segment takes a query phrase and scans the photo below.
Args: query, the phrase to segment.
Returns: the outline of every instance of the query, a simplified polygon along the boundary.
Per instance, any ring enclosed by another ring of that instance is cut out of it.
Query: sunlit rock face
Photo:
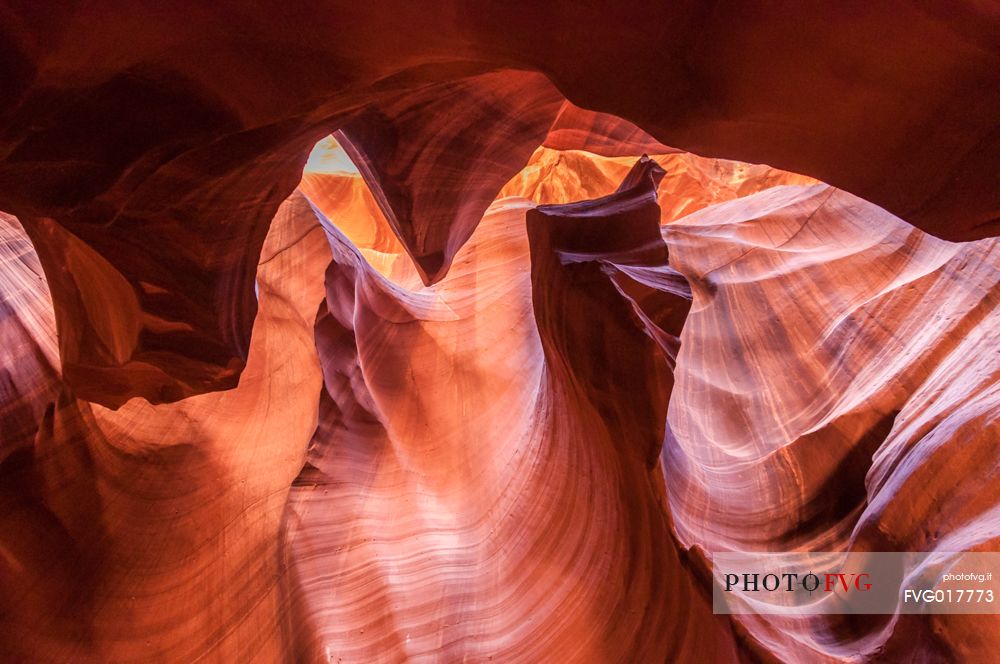
[[[716,9],[685,2],[637,7],[439,4],[334,2],[306,8],[260,2],[238,13],[215,6],[180,11],[141,3],[27,11],[0,8],[0,75],[7,85],[0,125],[0,657],[11,662],[481,662],[991,661],[1000,646],[1000,629],[992,616],[888,616],[854,621],[712,614],[710,564],[717,551],[948,551],[997,548],[1000,434],[1000,245],[997,240],[1000,66],[995,11],[980,3],[857,9],[803,7]]]
[[[20,449],[30,449],[42,415],[55,396],[59,379],[59,362],[55,339],[55,325],[51,302],[39,262],[30,242],[16,218],[0,213],[0,261],[3,277],[3,296],[0,300],[0,348],[4,349],[2,380],[0,384],[0,429],[4,433],[0,443],[0,461]]]
[[[27,359],[12,363],[4,444],[4,562],[16,581],[4,587],[4,656],[13,659],[344,661],[633,661],[838,660],[856,653],[981,661],[995,645],[988,619],[903,619],[829,640],[836,627],[817,619],[796,622],[712,616],[704,567],[712,550],[988,548],[995,534],[989,460],[997,451],[997,243],[991,239],[959,246],[929,237],[871,204],[803,176],[671,151],[648,160],[542,147],[504,187],[442,281],[427,289],[354,165],[331,137],[314,149],[300,186],[274,217],[257,272],[258,313],[249,360],[238,388],[156,406],[135,399],[116,411],[83,401],[60,379],[49,300],[30,246],[15,219],[6,216],[8,323]],[[947,455],[983,493],[956,492],[940,455]]]
[[[657,461],[670,385],[669,359],[691,298],[685,281],[667,265],[667,249],[659,233],[654,174],[645,171],[635,185],[598,203],[584,218],[573,205],[534,209],[528,200],[507,198],[495,203],[445,279],[432,290],[403,290],[374,272],[338,232],[330,235],[334,258],[326,279],[326,298],[317,321],[317,347],[324,370],[321,420],[290,502],[286,540],[302,612],[295,621],[308,651],[350,661],[392,661],[413,658],[541,661],[559,654],[570,661],[654,660],[683,645],[677,638],[717,639],[721,659],[736,652],[728,628],[715,622],[707,602],[682,568],[663,513],[662,479]],[[589,243],[576,242],[574,229],[581,223],[595,227]],[[653,600],[669,594],[681,599],[674,605]],[[601,339],[603,353],[593,353],[589,343]],[[649,400],[631,396],[648,390]]]
[[[675,532],[681,545],[711,551],[787,551],[791,550],[922,551],[996,550],[998,478],[994,468],[1000,449],[1000,242],[992,239],[958,245],[933,238],[850,194],[821,185],[775,187],[750,197],[703,209],[664,228],[673,264],[692,286],[693,304],[684,329],[662,458]],[[746,620],[751,650],[787,661],[838,661],[858,656],[891,661],[982,661],[992,659],[1000,637],[995,616],[908,616],[845,627],[837,616],[795,621],[758,618]]]
[[[496,192],[541,141],[562,149],[589,147],[601,154],[645,142],[803,173],[863,197],[940,238],[968,241],[998,234],[1000,153],[995,111],[1000,105],[1000,52],[995,9],[988,3],[957,2],[863,8],[777,5],[726,11],[694,1],[538,8],[537,3],[438,2],[433,9],[399,0],[375,3],[335,0],[297,9],[269,0],[237,13],[224,5],[183,9],[158,3],[112,1],[103,6],[2,9],[0,79],[6,82],[0,121],[0,209],[17,217],[35,244],[54,304],[64,380],[85,399],[116,409],[136,395],[156,404],[235,386],[248,357],[256,307],[253,274],[271,218],[297,185],[309,147],[334,130],[344,133],[371,190],[426,283],[438,281]],[[563,101],[628,122],[625,127],[566,109]]]

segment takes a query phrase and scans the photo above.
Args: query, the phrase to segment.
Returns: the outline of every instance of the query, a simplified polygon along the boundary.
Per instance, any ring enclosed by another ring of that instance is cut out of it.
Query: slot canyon
[[[1000,649],[1000,609],[975,613],[912,613],[903,604],[879,615],[718,611],[719,553],[850,552],[1000,553],[1000,6],[990,0],[855,3],[581,2],[126,2],[0,3],[0,662],[514,662],[519,663],[992,662]]]

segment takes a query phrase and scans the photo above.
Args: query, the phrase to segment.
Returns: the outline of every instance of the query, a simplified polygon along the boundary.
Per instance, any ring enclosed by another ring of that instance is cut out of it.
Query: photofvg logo
[[[762,588],[766,591],[779,591],[794,592],[801,590],[810,593],[816,592],[822,587],[824,592],[835,592],[842,589],[845,593],[852,590],[867,591],[871,589],[870,576],[869,572],[855,573],[835,573],[827,572],[820,575],[810,572],[803,575],[788,572],[780,574],[766,573],[762,575],[758,573],[726,573],[725,578],[725,590],[729,592],[735,589],[750,592],[757,592]]]
[[[714,581],[713,596],[714,612],[722,614],[765,614],[788,615],[925,613],[1000,613],[1000,588],[995,587],[994,579],[1000,580],[1000,553],[984,552],[821,552],[747,553],[718,552],[712,555]]]

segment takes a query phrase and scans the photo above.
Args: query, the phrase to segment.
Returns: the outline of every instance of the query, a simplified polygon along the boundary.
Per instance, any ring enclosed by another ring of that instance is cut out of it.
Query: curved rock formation
[[[662,223],[667,223],[712,204],[743,197],[781,184],[815,184],[815,179],[762,165],[703,158],[687,153],[668,149],[662,153],[652,153],[656,162],[666,171],[657,188]],[[522,196],[540,204],[564,202],[575,198],[586,199],[598,198],[613,192],[635,162],[635,157],[602,158],[580,148],[556,150],[543,147],[535,152],[523,169],[500,190],[500,196]],[[579,145],[592,145],[595,141],[589,140]]]
[[[928,236],[874,206],[825,185],[777,187],[745,199],[710,207],[665,228],[672,263],[692,284],[694,303],[684,330],[664,452],[664,467],[674,525],[682,543],[709,551],[840,551],[943,551],[998,550],[1000,533],[995,513],[999,484],[993,469],[1000,445],[1000,241],[953,244]],[[999,638],[993,616],[928,616],[869,621],[846,630],[834,616],[795,623],[750,616],[747,621],[754,649],[786,661],[842,661],[858,655],[895,661],[983,661],[991,658]]]
[[[426,290],[350,165],[311,171],[276,216],[257,271],[258,314],[248,368],[238,389],[157,406],[132,401],[115,412],[81,400],[58,378],[50,310],[23,235],[8,216],[6,284],[20,284],[4,328],[18,331],[36,363],[17,362],[6,402],[13,433],[4,437],[5,574],[18,576],[4,591],[4,657],[127,661],[213,659],[388,661],[420,658],[593,661],[732,661],[738,657],[838,661],[858,651],[872,657],[982,660],[994,645],[987,617],[901,617],[848,632],[831,620],[711,616],[706,566],[713,550],[990,548],[993,501],[982,461],[996,453],[998,413],[995,302],[1000,282],[994,240],[958,246],[929,237],[862,200],[799,176],[671,153],[641,160],[627,173],[625,159],[545,149],[506,187],[548,201],[573,191],[604,192],[614,176],[623,184],[591,202],[537,206],[516,196],[496,201],[441,283]],[[961,474],[979,487],[973,498],[939,472],[944,456],[966,460]]]
[[[373,271],[339,233],[331,236],[334,258],[326,277],[326,299],[317,322],[317,345],[325,372],[320,425],[289,503],[289,557],[303,602],[294,621],[301,657],[349,661],[453,660],[540,661],[654,661],[691,655],[696,642],[715,644],[701,655],[727,662],[736,654],[724,620],[714,618],[705,596],[684,570],[663,515],[663,486],[657,462],[671,383],[670,364],[691,296],[682,278],[667,266],[667,251],[660,234],[655,188],[663,172],[652,160],[642,160],[617,193],[595,202],[532,209],[526,200],[506,199],[495,205],[458,256],[451,272],[434,290],[402,290]]]
[[[189,7],[114,0],[45,8],[0,7],[0,384],[0,661],[286,661],[722,662],[989,661],[1000,641],[993,616],[899,614],[869,619],[712,614],[712,558],[721,551],[995,551],[1000,527],[995,467],[1000,443],[999,184],[1000,22],[989,3],[736,7],[699,3],[356,3]]]
[[[485,137],[512,120],[501,106],[522,103],[509,86],[511,77],[547,79],[575,105],[627,119],[661,142],[700,154],[771,164],[845,188],[946,239],[974,239],[996,234],[999,198],[996,112],[1000,99],[1000,37],[988,6],[964,2],[916,7],[902,1],[883,8],[777,7],[724,11],[695,1],[654,5],[538,8],[534,2],[506,5],[443,3],[431,10],[408,3],[331,2],[292,11],[284,3],[264,2],[236,15],[224,6],[182,11],[148,3],[111,1],[100,7],[4,10],[1,78],[8,83],[0,124],[0,208],[18,217],[36,244],[55,304],[64,376],[84,398],[116,408],[134,396],[166,403],[203,392],[234,387],[247,357],[255,308],[252,277],[268,222],[297,183],[307,147],[338,127],[358,136],[391,217],[428,281],[437,280],[501,182],[518,168],[512,155],[531,152],[526,142],[483,168],[489,178],[464,184],[470,199],[423,202],[436,189],[434,168],[417,168],[420,184],[392,160],[445,136],[460,114],[420,111],[417,98],[431,90],[456,92],[492,80],[473,94],[499,125],[467,119]],[[544,139],[548,104],[532,96],[530,128],[515,127],[506,140]],[[390,132],[401,121],[408,134],[397,143]],[[463,149],[459,165],[475,162],[475,155]],[[440,221],[439,209],[460,214]]]
[[[4,583],[0,600],[0,659],[7,661],[192,661],[205,656],[218,661],[280,661],[288,649],[279,628],[286,609],[279,583],[279,527],[290,485],[303,464],[306,446],[316,426],[320,375],[312,334],[316,300],[322,299],[322,272],[330,258],[322,233],[302,195],[295,195],[276,215],[257,273],[259,305],[249,362],[237,389],[191,397],[176,404],[154,405],[135,399],[116,411],[79,399],[65,384],[38,423],[39,431],[27,453],[9,457],[1,466],[0,552]]]
[[[40,420],[57,392],[60,378],[58,353],[55,342],[55,327],[50,300],[43,273],[29,241],[16,218],[0,213],[0,315],[0,346],[3,350],[3,362],[0,366],[0,431],[4,432],[0,444],[0,464],[12,452],[31,446]]]
[[[542,74],[502,71],[420,89],[364,109],[337,132],[339,140],[361,172],[387,220],[409,252],[425,284],[429,285],[443,278],[459,248],[466,242],[502,185],[515,175],[536,147],[542,143],[559,110],[562,97]]]

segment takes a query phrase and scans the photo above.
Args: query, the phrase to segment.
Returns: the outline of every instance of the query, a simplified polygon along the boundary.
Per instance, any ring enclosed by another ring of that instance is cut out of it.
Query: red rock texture
[[[810,175],[853,192],[946,239],[974,239],[995,234],[999,199],[996,108],[1000,107],[1000,46],[995,10],[981,3],[868,6],[713,8],[699,2],[537,6],[535,2],[498,5],[330,2],[297,9],[270,0],[247,8],[111,1],[84,7],[4,8],[2,69],[6,95],[0,119],[0,208],[17,216],[35,242],[54,299],[65,378],[86,398],[115,408],[135,395],[160,403],[235,385],[247,357],[254,314],[253,272],[270,218],[298,181],[304,154],[321,136],[344,126],[368,137],[369,159],[402,188],[383,196],[396,207],[394,221],[427,280],[437,279],[476,219],[451,218],[448,232],[436,229],[434,206],[410,199],[414,188],[385,159],[400,156],[455,124],[461,113],[433,113],[434,126],[394,144],[390,131],[429,88],[468,90],[482,75],[502,78],[498,97],[533,70],[545,75],[572,103],[630,120],[666,144],[696,153],[770,165]],[[470,131],[487,137],[504,115],[487,87],[476,102],[455,108],[490,108],[497,116],[460,119]],[[489,188],[484,181],[468,188],[469,201],[443,200],[450,208],[480,210]],[[494,175],[512,168],[511,144],[489,145],[504,165],[479,165]],[[540,128],[503,137],[515,143]]]
[[[378,238],[354,244],[300,193],[287,200],[273,222],[258,272],[260,307],[249,364],[237,389],[155,406],[136,400],[115,411],[75,399],[64,384],[29,448],[3,463],[6,564],[19,580],[4,589],[4,657],[117,661],[215,659],[387,661],[422,658],[533,661],[559,656],[566,661],[733,661],[740,658],[839,659],[856,651],[979,661],[995,642],[956,618],[920,624],[913,617],[829,641],[832,624],[711,616],[702,551],[802,548],[970,546],[990,542],[990,491],[970,499],[946,479],[918,515],[894,497],[932,487],[949,445],[963,450],[966,477],[976,477],[996,446],[998,371],[995,346],[996,242],[955,245],[930,238],[871,205],[821,184],[783,185],[735,200],[720,179],[717,202],[657,229],[669,202],[655,198],[663,169],[647,159],[624,176],[621,190],[591,202],[536,207],[523,197],[497,200],[440,284],[426,290],[414,269],[378,271],[366,260]],[[378,216],[377,205],[358,205],[358,174],[311,174],[302,182],[330,211]],[[926,453],[925,476],[897,458]],[[592,155],[593,168],[615,170],[619,161]],[[854,468],[853,483],[830,479],[842,467]],[[876,268],[867,281],[846,281],[845,275]],[[545,178],[569,177],[573,169],[554,169]],[[772,318],[756,314],[769,297]]]
[[[326,278],[327,295],[317,323],[317,346],[325,372],[320,424],[289,504],[290,554],[304,606],[295,621],[306,658],[327,656],[357,661],[419,658],[540,661],[559,654],[568,661],[655,659],[682,645],[677,638],[717,638],[721,662],[735,653],[731,637],[713,618],[706,599],[683,572],[661,509],[664,497],[657,460],[669,392],[668,349],[673,350],[691,297],[684,281],[668,267],[655,198],[655,163],[645,162],[635,186],[596,203],[533,209],[524,199],[508,199],[495,205],[458,256],[451,272],[434,290],[404,291],[373,271],[339,233],[330,237],[335,256]],[[651,598],[672,593],[695,605],[687,614]],[[604,342],[604,353],[582,354],[572,351],[588,340]],[[586,581],[597,569],[617,582],[599,585]],[[579,222],[592,227],[588,243],[574,236]],[[635,390],[652,390],[650,402],[633,400]],[[594,335],[596,315],[607,335]]]
[[[507,661],[512,662],[989,661],[1000,639],[993,617],[897,616],[862,622],[712,615],[710,564],[717,550],[995,550],[1000,401],[998,208],[1000,204],[1000,21],[989,3],[735,7],[697,3],[320,3],[306,7],[268,1],[243,7],[117,2],[0,8],[0,295],[0,661]]]
[[[467,241],[501,186],[514,176],[545,138],[561,106],[562,97],[543,74],[502,71],[422,88],[365,108],[337,132],[338,140],[358,167],[388,221],[412,257],[425,284],[429,285],[443,279],[458,249]]]
[[[16,218],[0,213],[0,283],[4,284],[0,303],[0,348],[4,349],[0,388],[0,431],[4,432],[0,444],[0,462],[15,451],[30,448],[45,410],[55,397],[60,379],[58,352],[55,341],[55,325],[51,302],[41,268],[30,242]]]
[[[709,551],[762,550],[955,551],[996,550],[998,533],[995,513],[998,483],[993,469],[1000,447],[1000,376],[998,300],[1000,296],[1000,243],[993,239],[957,245],[932,238],[860,199],[825,185],[777,187],[745,199],[713,206],[679,220],[665,229],[672,264],[690,281],[695,298],[683,334],[663,456],[671,512],[680,542]],[[833,617],[791,623],[752,617],[746,621],[754,650],[788,661],[840,661],[854,655],[898,661],[979,661],[992,659],[998,639],[995,616],[906,616],[845,627]]]

